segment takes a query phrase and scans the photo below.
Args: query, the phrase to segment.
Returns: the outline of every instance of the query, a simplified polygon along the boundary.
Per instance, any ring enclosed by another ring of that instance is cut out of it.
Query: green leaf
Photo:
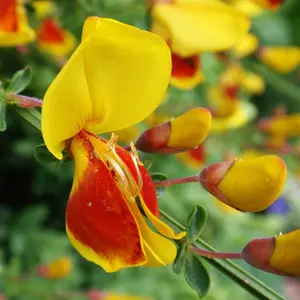
[[[44,165],[48,165],[50,164],[57,163],[57,159],[49,152],[45,144],[41,144],[37,146],[36,146],[34,150],[34,155],[35,157],[38,162]]]
[[[2,132],[6,130],[6,111],[7,105],[3,98],[0,98],[0,131]]]
[[[186,243],[182,243],[179,247],[177,251],[177,254],[175,260],[173,264],[173,269],[174,273],[179,274],[181,274],[182,271],[184,266],[185,260],[187,254],[188,246]]]
[[[8,93],[12,93],[17,94],[23,91],[30,83],[32,78],[32,74],[31,69],[29,66],[26,66],[25,68],[16,72],[11,79],[8,88]]]
[[[184,266],[185,272],[184,272],[187,283],[191,286],[192,290],[193,289],[197,292],[200,298],[202,298],[208,293],[210,285],[210,278],[208,273],[205,267],[199,258],[191,254],[187,256],[186,257]]]
[[[153,173],[152,175],[151,173],[152,180],[155,181],[162,181],[167,180],[167,176],[165,174],[161,173]],[[156,194],[157,198],[160,198],[163,194],[165,190],[165,187],[160,187],[156,188]]]
[[[200,234],[207,219],[206,211],[200,206],[196,205],[190,215],[188,216],[187,221],[187,227],[186,231],[187,233],[186,237],[189,243],[194,243],[200,235]]]

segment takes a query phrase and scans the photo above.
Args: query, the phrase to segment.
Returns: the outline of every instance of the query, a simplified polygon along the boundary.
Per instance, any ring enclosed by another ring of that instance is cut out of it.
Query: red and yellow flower
[[[279,9],[281,4],[283,4],[285,0],[250,0],[262,7],[266,9],[275,10]]]
[[[25,44],[30,42],[35,39],[35,34],[33,29],[29,27],[26,15],[26,12],[20,0],[1,0],[0,7],[0,46],[16,46]]]
[[[167,238],[176,239],[183,237],[185,233],[175,234],[171,228],[159,219],[159,211],[154,186],[149,174],[138,158],[134,148],[129,152],[117,146],[115,136],[108,142],[95,134],[113,132],[133,125],[141,121],[153,112],[162,100],[168,85],[171,69],[171,57],[169,49],[165,42],[156,35],[110,19],[91,17],[85,21],[82,36],[82,42],[50,86],[45,95],[42,110],[42,132],[45,143],[51,153],[60,160],[63,156],[61,151],[66,148],[72,156],[75,162],[73,186],[66,210],[66,226],[67,234],[72,244],[84,258],[99,265],[107,272],[113,272],[126,267],[137,266],[155,266],[166,265],[172,262],[176,255],[176,246]],[[152,224],[160,234],[153,231],[146,222],[144,215]]]
[[[63,29],[59,23],[52,17],[47,17],[42,19],[38,29],[37,30],[37,39],[38,45],[41,50],[57,57],[64,57],[68,54],[74,49],[76,42],[75,37],[69,32]]]
[[[152,32],[161,36],[164,40],[168,42],[172,52],[172,73],[171,84],[178,88],[189,89],[194,87],[204,79],[201,69],[199,56],[201,52],[212,52],[225,50],[230,48],[236,44],[248,31],[250,26],[250,21],[248,17],[226,4],[218,0],[175,0],[171,1],[155,1],[151,8],[153,19]]]

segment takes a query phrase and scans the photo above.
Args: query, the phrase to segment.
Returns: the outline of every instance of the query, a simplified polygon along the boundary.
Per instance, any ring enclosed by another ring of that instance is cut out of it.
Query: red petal
[[[194,56],[186,58],[183,58],[176,54],[172,53],[172,76],[180,78],[193,77],[199,68],[200,62],[199,56]]]
[[[201,145],[196,148],[188,151],[189,154],[192,159],[200,163],[203,163],[205,160],[205,150],[204,145]]]
[[[157,199],[156,194],[156,192],[151,176],[147,170],[144,166],[139,166],[139,170],[142,178],[143,184],[141,192],[141,194],[143,198],[145,203],[150,211],[157,217],[159,216],[159,208]],[[116,150],[117,154],[121,157],[123,161],[127,166],[131,172],[137,183],[138,181],[138,177],[137,173],[136,168],[130,155],[129,152],[122,148],[118,146],[117,145]]]
[[[13,32],[17,32],[18,30],[18,26],[17,5],[17,0],[1,0],[0,7],[0,31]]]
[[[64,34],[63,30],[59,24],[53,19],[49,17],[43,20],[38,30],[37,37],[39,41],[55,43],[63,43],[64,41]]]
[[[107,271],[114,271],[120,268],[132,265],[137,265],[143,263],[146,259],[142,249],[138,227],[126,203],[110,172],[106,166],[99,158],[86,133],[81,132],[72,139],[71,151],[74,157],[75,163],[75,173],[72,191],[67,207],[66,214],[66,222],[69,230],[77,241],[81,244],[92,249],[99,256],[110,264],[109,269],[101,265]],[[79,174],[82,168],[82,162],[88,162],[86,167],[84,163],[84,174]],[[88,259],[88,255],[81,254]]]

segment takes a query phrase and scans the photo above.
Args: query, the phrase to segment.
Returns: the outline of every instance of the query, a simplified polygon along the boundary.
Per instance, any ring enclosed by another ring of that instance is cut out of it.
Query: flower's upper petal
[[[168,29],[171,35],[171,47],[174,52],[184,56],[191,56],[204,51],[219,51],[227,49],[231,47],[239,41],[248,31],[250,27],[250,20],[248,17],[227,5],[217,0],[187,1],[176,1],[172,4],[158,4],[153,7],[153,16]]]
[[[83,257],[99,265],[107,272],[113,272],[126,267],[146,264],[147,259],[143,250],[142,242],[139,227],[111,173],[104,162],[100,158],[100,154],[94,146],[99,144],[92,143],[85,133],[81,132],[73,138],[70,150],[74,158],[75,164],[75,168],[73,186],[66,212],[66,224],[68,237],[73,245]]]
[[[90,93],[85,72],[85,68],[83,60],[83,52],[84,48],[90,47],[90,39],[80,45],[54,80],[48,89],[43,100],[42,113],[42,120],[41,124],[43,137],[46,145],[50,152],[59,159],[62,159],[62,155],[61,151],[64,149],[66,140],[76,135],[85,126],[92,116],[92,107],[90,97]]]
[[[84,54],[84,63],[91,96],[93,112],[92,121],[85,128],[96,133],[100,133],[122,129],[128,127],[141,121],[153,112],[162,100],[168,85],[171,69],[171,64],[170,51],[165,42],[156,35],[116,21],[107,19],[100,19],[100,24],[94,32],[87,37],[91,40],[92,46],[85,49]],[[95,68],[95,64],[100,66]]]
[[[167,87],[171,70],[171,61],[169,49],[163,40],[153,34],[110,19],[99,19],[93,17],[87,19],[83,31],[83,41],[50,86],[45,96],[43,106],[42,129],[44,140],[49,150],[58,158],[62,157],[61,152],[65,145],[65,140],[73,136],[83,128],[98,133],[113,131],[128,127],[146,118],[158,105],[162,99]]]

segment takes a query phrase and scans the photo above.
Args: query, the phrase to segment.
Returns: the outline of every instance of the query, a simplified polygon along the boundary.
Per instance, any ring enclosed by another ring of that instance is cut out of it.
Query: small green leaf
[[[6,130],[6,107],[7,105],[3,98],[0,98],[0,132],[2,132]]]
[[[34,155],[37,161],[42,164],[45,165],[54,164],[52,163],[57,163],[57,159],[50,153],[45,145],[46,144],[41,144],[37,146],[36,146],[34,150]]]
[[[32,78],[32,74],[31,69],[29,66],[26,66],[25,68],[16,72],[11,79],[8,88],[8,93],[12,93],[17,94],[23,91],[30,83]]]
[[[189,243],[194,243],[199,236],[205,223],[207,218],[206,211],[200,206],[196,205],[190,215],[188,216],[187,221],[187,230],[186,228],[187,233],[186,237]]]
[[[202,298],[208,293],[210,285],[210,279],[209,274],[199,258],[191,254],[186,256],[184,267],[185,271],[185,277],[187,282],[198,294],[200,298]]]
[[[159,173],[155,173],[151,174],[151,176],[153,181],[162,181],[167,180],[167,176],[165,174]],[[165,190],[165,187],[160,187],[156,188],[156,194],[157,198],[160,198],[163,194]]]
[[[174,273],[178,274],[182,274],[181,273],[183,269],[187,252],[188,248],[188,246],[186,243],[182,243],[179,247],[177,251],[177,254],[175,260],[173,264],[173,269]]]

